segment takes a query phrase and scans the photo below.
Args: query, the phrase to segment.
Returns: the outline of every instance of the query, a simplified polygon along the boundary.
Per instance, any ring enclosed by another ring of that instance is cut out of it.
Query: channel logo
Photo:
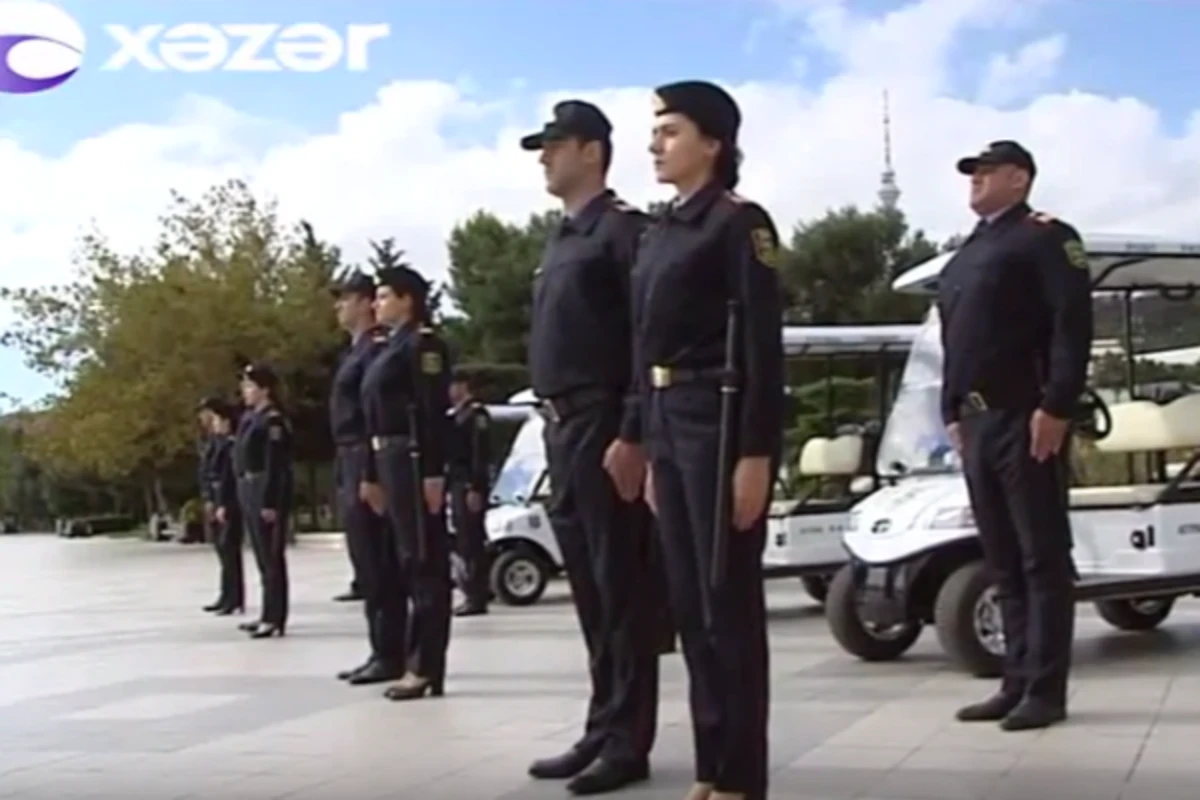
[[[0,93],[15,94],[31,94],[53,89],[70,79],[79,69],[82,63],[86,41],[83,30],[71,16],[52,4],[35,0],[0,0]]]

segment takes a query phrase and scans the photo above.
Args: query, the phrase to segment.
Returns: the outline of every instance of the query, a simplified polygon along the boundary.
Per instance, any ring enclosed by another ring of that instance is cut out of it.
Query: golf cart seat
[[[841,477],[851,477],[859,474],[862,462],[864,445],[863,437],[859,435],[843,434],[834,438],[816,437],[808,439],[802,449],[799,461],[799,471],[801,475],[812,477],[836,476]]]
[[[1101,453],[1126,454],[1200,448],[1200,394],[1191,394],[1179,398],[1165,405],[1160,405],[1148,400],[1136,400],[1109,406],[1112,423],[1109,434],[1096,442],[1095,446]],[[1075,508],[1150,505],[1156,502],[1165,488],[1164,484],[1141,484],[1075,488],[1070,491],[1071,506]]]

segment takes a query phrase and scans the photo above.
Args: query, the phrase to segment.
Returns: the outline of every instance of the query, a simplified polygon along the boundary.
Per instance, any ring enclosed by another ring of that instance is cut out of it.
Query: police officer
[[[214,432],[214,408],[221,402],[215,397],[205,397],[197,407],[197,420],[202,432],[203,438],[200,447],[198,466],[198,484],[203,505],[204,523],[206,534],[213,543],[219,566],[222,562],[219,538],[219,526],[215,518],[216,505],[213,490],[214,483],[217,479],[215,460],[220,441]],[[219,593],[216,600],[202,608],[205,612],[220,612],[228,603],[223,582],[219,582]]]
[[[233,406],[217,398],[206,399],[212,440],[215,444],[212,453],[209,472],[209,496],[213,504],[214,540],[220,562],[221,605],[213,611],[219,617],[244,611],[245,597],[242,549],[244,534],[244,522],[237,496],[237,482],[233,462],[233,433],[237,415]]]
[[[485,517],[490,480],[490,416],[483,404],[474,399],[469,376],[460,370],[455,370],[450,386],[451,442],[449,452],[449,472],[451,511],[455,524],[457,550],[463,565],[463,579],[460,587],[464,596],[464,603],[454,611],[457,617],[487,614],[489,597],[486,544]]]
[[[341,358],[332,383],[330,402],[331,429],[336,448],[337,495],[349,553],[363,598],[371,654],[362,665],[339,673],[337,677],[355,686],[399,679],[404,675],[405,644],[403,594],[395,590],[399,572],[394,542],[383,517],[375,513],[366,503],[363,496],[368,461],[372,459],[361,398],[361,383],[368,365],[388,343],[388,328],[376,324],[373,308],[375,289],[374,279],[360,272],[349,273],[335,288],[335,311],[339,325],[351,335],[350,346]]]
[[[675,186],[678,196],[644,236],[634,272],[635,360],[644,398],[641,427],[651,460],[645,492],[658,517],[674,611],[692,687],[690,695],[695,747],[695,781],[688,800],[763,799],[767,792],[768,645],[761,559],[766,537],[766,514],[772,480],[780,457],[783,428],[782,308],[778,271],[778,240],[772,220],[760,206],[732,193],[738,181],[740,111],[729,93],[709,82],[687,81],[659,87],[655,95],[656,116],[651,145],[657,180]],[[729,523],[718,526],[714,490],[720,475],[728,476]],[[722,383],[729,380],[738,402],[728,430],[721,425]],[[722,536],[726,547],[721,580],[713,581],[714,536]],[[727,354],[727,333],[733,324],[736,348]]]
[[[238,626],[256,640],[284,635],[288,616],[289,590],[285,547],[290,515],[292,483],[292,435],[290,426],[279,405],[279,380],[274,370],[266,364],[251,364],[244,369],[241,382],[242,399],[247,409],[240,420],[235,441],[233,459],[238,481],[238,497],[260,574],[262,590],[262,607],[259,621]]]
[[[362,404],[374,458],[368,461],[363,497],[378,513],[386,513],[393,531],[402,577],[395,588],[403,599],[411,598],[411,617],[408,621],[408,670],[399,682],[384,691],[388,699],[400,701],[443,695],[450,627],[452,591],[444,504],[447,440],[449,371],[447,347],[426,323],[429,286],[420,274],[406,266],[382,268],[377,275],[376,311],[379,322],[392,328],[387,345],[367,368],[362,381]]]
[[[567,788],[578,795],[609,792],[649,777],[649,755],[656,732],[658,693],[657,655],[647,623],[646,585],[655,579],[647,569],[643,539],[649,537],[648,515],[639,500],[644,464],[638,446],[619,439],[626,395],[632,380],[629,275],[647,218],[605,187],[612,151],[610,123],[598,107],[575,99],[555,105],[552,122],[522,140],[523,149],[539,151],[548,191],[562,201],[565,218],[548,243],[535,277],[529,359],[533,390],[540,399],[547,422],[544,434],[552,496],[548,509],[588,651],[592,690],[583,736],[566,753],[534,762],[529,773],[539,779],[573,779]],[[618,481],[611,480],[605,469],[606,460]]]
[[[999,692],[987,700],[959,710],[962,721],[1000,721],[1005,730],[1039,729],[1065,719],[1068,675],[1074,622],[1073,587],[1066,458],[1069,421],[1085,386],[1092,336],[1092,312],[1088,264],[1080,237],[1070,225],[1031,209],[1027,201],[1036,169],[1031,153],[1014,141],[996,141],[978,155],[959,160],[958,171],[970,177],[970,205],[981,221],[941,273],[938,300],[945,354],[941,411],[952,443],[961,454],[976,525],[1001,606],[1006,644],[1004,677]]]

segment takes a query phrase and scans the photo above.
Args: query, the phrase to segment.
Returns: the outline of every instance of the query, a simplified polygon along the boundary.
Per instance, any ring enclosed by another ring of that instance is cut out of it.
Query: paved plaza
[[[347,688],[333,674],[365,656],[360,607],[329,600],[347,584],[348,564],[337,537],[307,537],[291,553],[293,612],[286,639],[250,642],[234,630],[236,619],[211,618],[199,609],[215,595],[216,564],[209,548],[113,539],[69,540],[30,535],[0,537],[0,798],[197,798],[320,800],[337,797],[451,800],[518,800],[569,797],[562,785],[535,783],[524,776],[529,760],[564,749],[576,737],[585,699],[583,647],[562,585],[528,609],[496,607],[491,615],[455,622],[447,697],[402,705],[381,700],[379,687]],[[1071,721],[1043,733],[1004,734],[991,725],[964,726],[951,720],[956,706],[987,694],[992,687],[948,670],[930,630],[905,662],[868,666],[846,657],[828,637],[823,618],[792,579],[771,583],[773,669],[772,798],[803,800],[1196,800],[1200,795],[1200,602],[1183,603],[1162,631],[1146,635],[1117,634],[1081,606]],[[666,658],[660,729],[651,782],[615,796],[626,800],[679,800],[692,777],[684,671],[678,655]]]

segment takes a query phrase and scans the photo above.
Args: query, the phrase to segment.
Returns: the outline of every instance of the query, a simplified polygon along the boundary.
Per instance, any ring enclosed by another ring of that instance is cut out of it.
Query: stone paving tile
[[[318,800],[335,797],[524,800],[568,797],[561,784],[533,782],[524,774],[529,760],[564,749],[577,738],[586,688],[582,643],[562,584],[537,605],[455,622],[447,698],[399,706],[381,700],[379,687],[349,688],[332,679],[335,671],[361,661],[365,648],[360,608],[328,600],[347,582],[349,568],[338,537],[306,538],[290,554],[294,601],[287,639],[249,642],[233,630],[237,621],[200,614],[215,586],[215,559],[208,548],[102,539],[82,541],[23,535],[0,540],[0,798],[98,798]],[[1044,732],[1005,734],[995,726],[954,723],[954,708],[988,694],[992,687],[950,671],[929,631],[906,658],[891,664],[861,664],[839,651],[826,632],[822,615],[790,579],[770,583],[773,678],[771,732],[772,797],[788,800],[1193,800],[1200,796],[1200,674],[1191,667],[1200,651],[1200,603],[1184,601],[1162,630],[1147,634],[1117,634],[1081,606],[1070,723]],[[675,656],[664,660],[660,722],[651,780],[620,795],[628,800],[679,800],[691,781],[692,759],[684,669]]]

